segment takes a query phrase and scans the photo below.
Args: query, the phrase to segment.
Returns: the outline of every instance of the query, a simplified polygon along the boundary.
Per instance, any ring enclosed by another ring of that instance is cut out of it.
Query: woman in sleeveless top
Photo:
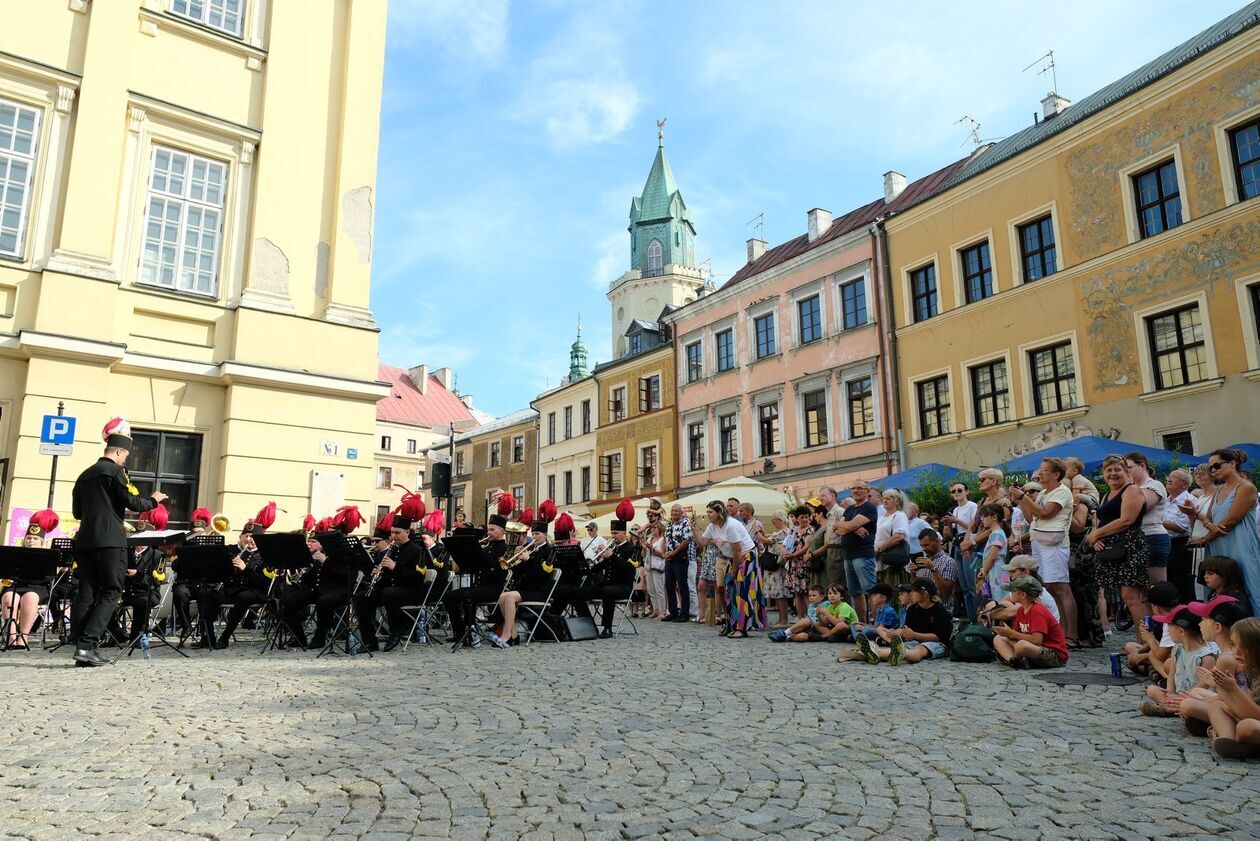
[[[1119,589],[1135,624],[1141,621],[1146,614],[1144,591],[1148,584],[1149,547],[1140,527],[1146,507],[1142,489],[1129,481],[1127,464],[1124,458],[1112,455],[1102,462],[1104,477],[1110,489],[1097,509],[1098,525],[1085,539],[1102,556],[1097,558],[1097,572],[1100,585]],[[1124,553],[1108,558],[1118,548],[1122,548]]]
[[[1260,543],[1256,528],[1256,488],[1241,472],[1240,467],[1246,460],[1246,454],[1239,450],[1215,450],[1209,457],[1208,468],[1217,483],[1210,509],[1210,520],[1205,524],[1209,533],[1208,554],[1230,557],[1241,567],[1248,595],[1254,610],[1260,610]]]

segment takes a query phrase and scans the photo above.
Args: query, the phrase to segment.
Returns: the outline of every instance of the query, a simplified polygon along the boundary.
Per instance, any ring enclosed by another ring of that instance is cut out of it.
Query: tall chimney
[[[447,367],[443,367],[434,371],[433,376],[437,378],[442,384],[445,389],[449,391],[452,389],[453,381],[453,372],[451,368]]]
[[[1043,109],[1043,120],[1050,120],[1063,112],[1071,105],[1071,101],[1055,92],[1051,91],[1041,102]]]
[[[808,241],[813,242],[826,233],[830,227],[832,222],[832,216],[830,212],[826,210],[818,208],[809,210],[807,215],[808,223]]]
[[[747,262],[752,263],[764,255],[767,249],[767,242],[763,240],[755,238],[749,238],[746,243],[747,251]]]
[[[884,197],[885,203],[890,203],[900,195],[905,189],[907,185],[907,179],[905,175],[896,171],[888,171],[883,175],[884,183]]]
[[[427,394],[428,380],[429,376],[427,363],[408,369],[408,376],[422,395]]]

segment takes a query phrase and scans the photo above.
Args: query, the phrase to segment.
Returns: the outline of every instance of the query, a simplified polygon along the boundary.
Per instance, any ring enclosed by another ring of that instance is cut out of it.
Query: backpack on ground
[[[991,662],[995,657],[993,646],[994,633],[990,628],[977,624],[966,624],[955,633],[952,639],[949,660],[957,662]]]

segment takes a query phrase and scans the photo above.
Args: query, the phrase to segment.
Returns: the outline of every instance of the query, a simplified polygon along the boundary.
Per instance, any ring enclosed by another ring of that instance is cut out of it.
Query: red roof
[[[853,231],[873,223],[877,218],[902,211],[933,196],[947,184],[949,178],[970,160],[970,155],[909,184],[893,201],[887,203],[881,198],[835,219],[824,234],[812,242],[808,241],[808,235],[804,234],[768,250],[756,260],[741,267],[720,289],[725,289],[733,286],[747,278],[761,273]]]
[[[445,429],[453,422],[462,429],[470,428],[478,423],[472,412],[457,395],[445,388],[441,381],[433,375],[429,375],[426,392],[422,394],[417,384],[413,383],[406,369],[380,364],[378,368],[378,380],[390,384],[390,394],[377,402],[376,420],[415,426]]]

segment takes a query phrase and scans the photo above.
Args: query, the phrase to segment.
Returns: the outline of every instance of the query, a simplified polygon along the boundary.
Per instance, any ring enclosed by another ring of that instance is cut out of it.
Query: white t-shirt
[[[1063,536],[1060,546],[1068,547],[1068,527],[1074,502],[1071,491],[1064,485],[1060,485],[1052,491],[1044,490],[1037,495],[1037,505],[1042,506],[1057,502],[1061,506],[1059,512],[1051,518],[1035,518],[1033,525],[1034,529],[1047,531],[1062,532]]]
[[[1058,606],[1054,598],[1047,589],[1043,589],[1039,597],[1039,601],[1054,617],[1056,621],[1061,621]]]
[[[1168,499],[1167,492],[1164,486],[1154,478],[1149,478],[1139,485],[1144,490],[1154,491],[1158,498],[1156,504],[1152,506],[1148,505],[1141,522],[1141,529],[1144,535],[1155,535],[1168,534],[1163,525]]]
[[[958,528],[968,529],[977,518],[978,512],[978,506],[976,502],[970,500],[964,504],[956,507],[951,512],[953,517],[963,522],[964,525]]]
[[[746,527],[737,519],[729,516],[723,526],[710,522],[702,536],[707,540],[713,540],[718,544],[719,550],[724,556],[734,558],[740,557],[754,548],[754,543]]]
[[[907,538],[909,534],[908,519],[903,511],[895,511],[880,517],[878,521],[875,539],[875,546],[879,547],[883,542],[889,540],[895,533]]]
[[[1191,538],[1201,538],[1207,534],[1207,529],[1203,518],[1210,518],[1210,512],[1213,500],[1211,494],[1205,494],[1197,499],[1193,500],[1198,516],[1193,525],[1191,531]]]
[[[921,517],[917,517],[909,520],[908,521],[907,543],[911,556],[917,555],[923,551],[918,538],[922,531],[932,527]]]

